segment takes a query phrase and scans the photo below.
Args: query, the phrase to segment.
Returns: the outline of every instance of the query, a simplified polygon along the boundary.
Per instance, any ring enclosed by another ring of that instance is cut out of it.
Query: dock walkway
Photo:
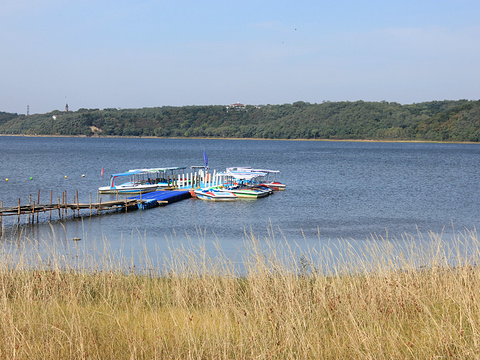
[[[26,216],[26,223],[34,223],[36,214],[37,223],[39,223],[39,213],[49,213],[50,217],[49,217],[52,221],[52,213],[55,214],[58,210],[58,219],[68,219],[68,210],[70,210],[75,218],[75,211],[79,217],[80,215],[80,210],[89,210],[91,216],[94,212],[98,215],[103,211],[136,209],[141,200],[125,199],[124,200],[102,201],[95,203],[82,203],[78,202],[68,203],[59,203],[37,204],[35,202],[24,205],[18,204],[17,206],[9,207],[0,207],[0,227],[4,216],[18,216],[18,221],[17,222],[19,225],[22,214]]]
[[[4,207],[2,202],[0,206],[0,231],[1,233],[2,218],[6,216],[17,216],[18,220],[16,224],[20,224],[22,216],[25,216],[27,224],[34,223],[36,214],[36,222],[39,223],[39,213],[49,213],[49,220],[52,221],[52,215],[58,213],[58,220],[68,219],[68,211],[71,211],[73,217],[80,216],[80,211],[89,210],[89,215],[100,215],[103,211],[122,210],[126,211],[141,209],[149,209],[161,205],[165,205],[191,197],[190,191],[167,190],[143,194],[133,197],[108,201],[102,201],[100,197],[98,202],[92,202],[90,197],[90,203],[80,203],[78,200],[78,191],[72,203],[67,202],[65,192],[62,201],[58,197],[58,203],[39,203],[40,193],[38,196],[38,202],[32,201],[30,196],[29,203],[22,206],[19,198],[18,205],[14,206]]]
[[[130,200],[135,200],[139,201],[137,206],[142,209],[146,209],[158,206],[165,205],[185,199],[191,197],[191,192],[187,190],[166,190],[164,191],[157,191],[151,192],[133,197],[127,198]]]

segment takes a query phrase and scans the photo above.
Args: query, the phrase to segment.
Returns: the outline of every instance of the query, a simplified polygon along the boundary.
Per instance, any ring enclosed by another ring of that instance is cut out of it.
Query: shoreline
[[[267,141],[307,141],[330,142],[359,142],[382,143],[415,143],[438,144],[480,144],[479,142],[457,141],[439,141],[417,140],[385,140],[363,139],[301,139],[303,138],[295,139],[281,139],[259,138],[247,138],[225,137],[168,137],[146,136],[117,136],[113,135],[99,136],[73,135],[40,135],[18,134],[0,134],[0,137],[27,137],[50,138],[98,138],[133,139],[174,139],[187,140],[191,139],[200,140],[238,140]]]

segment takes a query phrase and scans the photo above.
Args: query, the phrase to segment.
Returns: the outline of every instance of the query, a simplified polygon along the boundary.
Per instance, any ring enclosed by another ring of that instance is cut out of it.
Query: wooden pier
[[[1,231],[3,217],[10,216],[17,216],[17,224],[20,224],[22,217],[25,217],[26,223],[32,225],[35,221],[39,223],[39,214],[44,213],[48,213],[50,222],[53,216],[60,220],[66,219],[70,216],[75,217],[80,215],[80,211],[88,210],[90,215],[98,215],[105,211],[135,209],[142,208],[137,206],[145,201],[141,198],[137,199],[119,199],[103,202],[101,198],[97,197],[97,202],[92,202],[92,198],[91,193],[89,203],[80,203],[77,190],[72,202],[67,202],[67,192],[62,193],[62,200],[59,196],[57,202],[53,202],[53,195],[51,191],[50,198],[50,202],[46,203],[40,203],[40,192],[39,190],[37,201],[33,201],[30,194],[28,204],[22,205],[20,198],[16,206],[3,207],[3,200],[0,204],[0,233]]]
[[[79,202],[78,190],[73,198],[73,202],[67,202],[67,192],[62,193],[62,200],[59,196],[57,202],[53,202],[53,192],[50,193],[50,202],[46,203],[40,203],[40,191],[38,191],[37,201],[32,201],[31,194],[29,197],[29,203],[22,206],[19,198],[17,206],[4,207],[3,202],[0,202],[0,234],[2,231],[2,221],[4,216],[17,216],[17,224],[20,224],[22,216],[27,224],[39,223],[39,214],[44,213],[49,213],[49,221],[51,221],[53,215],[58,220],[68,219],[68,216],[75,218],[81,216],[80,212],[82,211],[83,215],[99,215],[103,212],[108,211],[123,211],[143,209],[147,209],[162,205],[166,205],[190,197],[190,191],[166,190],[143,194],[133,197],[127,197],[123,199],[119,199],[117,194],[116,200],[102,201],[101,197],[97,194],[97,202],[92,202],[92,197],[90,193],[90,200],[87,204]]]

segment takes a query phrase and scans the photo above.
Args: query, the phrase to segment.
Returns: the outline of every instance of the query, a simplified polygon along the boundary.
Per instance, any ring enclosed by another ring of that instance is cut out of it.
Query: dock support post
[[[51,190],[50,202],[51,206],[52,208],[53,206],[53,190]],[[50,212],[49,216],[50,214],[50,220],[51,222],[52,215],[52,211],[50,208],[49,214]]]
[[[90,192],[89,197],[89,207],[90,217],[92,214],[92,195]]]
[[[79,202],[78,189],[76,189],[76,194],[77,204],[76,202],[77,206],[77,216],[80,217],[79,212]]]
[[[40,188],[38,191],[37,202],[37,206],[40,202]],[[37,213],[37,224],[39,221],[39,210]],[[35,213],[34,214],[35,216]]]
[[[31,211],[30,213],[29,211],[28,216],[26,220],[28,219],[28,222],[30,225],[31,221],[33,224],[33,220],[32,222],[31,220]],[[29,201],[28,206],[30,207],[32,203],[31,200],[31,194],[29,194]]]
[[[20,197],[18,200],[18,216],[17,223],[19,226],[20,222],[21,207],[20,205]]]

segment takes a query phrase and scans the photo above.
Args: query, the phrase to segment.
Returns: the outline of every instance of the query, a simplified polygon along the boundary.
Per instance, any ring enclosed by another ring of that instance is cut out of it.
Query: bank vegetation
[[[135,109],[80,109],[76,111],[61,111],[57,110],[44,114],[23,115],[0,112],[0,134],[91,136],[190,137],[223,138],[296,139],[373,140],[389,140],[480,142],[480,101],[456,100],[443,100],[403,105],[398,103],[384,101],[380,102],[326,102],[315,104],[299,101],[292,104],[274,105],[250,105],[234,104],[230,105],[192,106],[173,107],[169,106]]]
[[[95,254],[84,254],[73,249],[60,254],[54,245],[50,253],[39,243],[32,247],[3,243],[0,261],[0,358],[7,359],[465,359],[476,358],[480,352],[480,272],[478,267],[479,243],[475,232],[464,232],[450,244],[434,233],[428,239],[406,236],[401,241],[377,237],[370,240],[360,249],[352,242],[340,239],[335,247],[325,244],[324,250],[299,251],[270,239],[259,239],[252,235],[247,235],[241,268],[220,252],[208,255],[204,245],[174,250],[163,258],[159,267],[146,255],[139,261],[118,257],[106,250]]]

